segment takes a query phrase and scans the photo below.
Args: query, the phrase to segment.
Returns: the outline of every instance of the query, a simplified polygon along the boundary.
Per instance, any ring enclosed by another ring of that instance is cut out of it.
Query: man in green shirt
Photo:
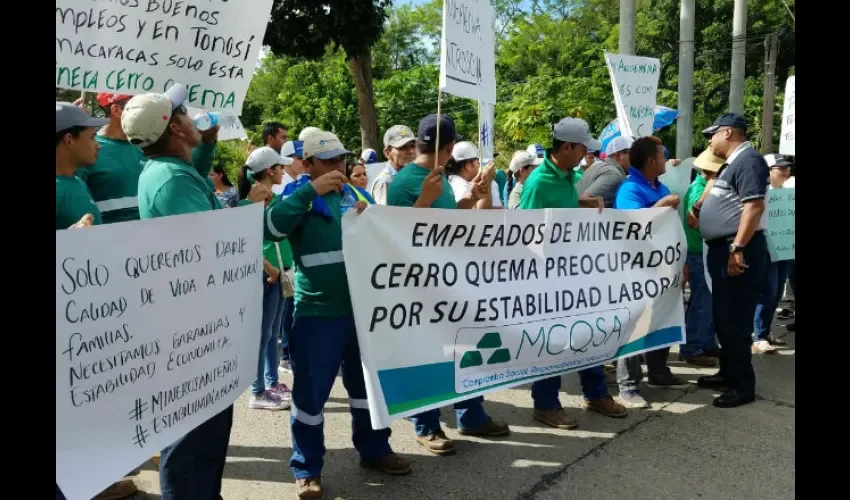
[[[121,117],[124,107],[132,96],[119,94],[99,93],[97,97],[98,103],[108,117],[108,123],[95,137],[101,148],[97,162],[89,168],[77,170],[77,176],[87,184],[102,215],[104,224],[136,220],[140,219],[138,207],[138,180],[146,161],[141,149],[129,142],[121,127]]]
[[[80,222],[88,214],[93,224],[102,224],[102,217],[86,185],[74,175],[79,169],[89,168],[96,162],[100,147],[95,139],[96,129],[105,124],[108,120],[91,117],[82,109],[69,102],[56,102],[56,230],[66,229]]]
[[[323,492],[321,477],[324,453],[323,410],[341,366],[343,383],[348,392],[352,417],[353,441],[361,459],[361,466],[393,475],[404,475],[411,472],[410,462],[394,453],[389,445],[390,428],[372,430],[362,366],[342,249],[342,200],[345,182],[345,156],[351,154],[331,132],[319,131],[310,134],[304,139],[303,152],[307,174],[294,181],[294,193],[265,209],[265,239],[277,241],[287,238],[291,245],[296,266],[294,326],[290,340],[290,354],[294,379],[290,421],[293,452],[290,467],[296,479],[296,492],[301,500],[322,498]],[[365,201],[354,204],[358,212],[366,208]]]
[[[471,181],[472,187],[464,197],[456,201],[451,186],[443,172],[444,167],[451,158],[456,138],[454,122],[446,116],[429,115],[419,122],[417,141],[418,155],[415,160],[400,171],[388,188],[387,204],[392,206],[451,209],[472,209],[480,197],[485,196],[491,188],[491,181],[484,175],[480,173]],[[506,423],[493,420],[483,409],[483,397],[480,396],[454,404],[459,432],[464,435],[490,437],[507,435],[511,431]],[[448,455],[457,452],[453,442],[448,438],[440,426],[440,409],[433,409],[411,417],[414,424],[417,442],[433,453],[440,455]]]
[[[602,209],[604,205],[602,198],[585,195],[579,196],[575,186],[576,167],[588,150],[598,150],[602,145],[590,135],[588,124],[583,120],[576,118],[564,118],[553,127],[553,147],[547,154],[542,165],[536,168],[524,183],[519,209],[574,208],[584,207]],[[534,402],[533,418],[554,428],[571,429],[578,425],[578,420],[567,416],[557,396],[561,386],[561,377],[557,376],[532,383],[532,395]],[[627,416],[627,408],[614,401],[608,393],[602,365],[578,371],[585,400],[584,406],[586,410],[596,411],[610,417],[620,418]]]

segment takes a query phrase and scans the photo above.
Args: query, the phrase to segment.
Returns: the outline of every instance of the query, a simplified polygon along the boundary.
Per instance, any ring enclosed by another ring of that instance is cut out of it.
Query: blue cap
[[[303,148],[303,142],[299,140],[295,140],[293,141],[289,141],[284,144],[281,149],[281,156],[286,157],[293,157],[302,158],[304,157]]]
[[[457,139],[455,125],[452,119],[446,116],[439,116],[439,121],[436,114],[431,114],[422,119],[419,123],[417,133],[418,131],[417,139],[420,143],[425,144],[432,145],[436,144],[438,126],[439,132],[440,148],[444,147]]]
[[[747,126],[745,118],[739,114],[733,113],[727,113],[716,119],[712,126],[707,128],[702,131],[703,136],[708,137],[712,136],[722,127],[726,126],[740,129],[746,132]]]

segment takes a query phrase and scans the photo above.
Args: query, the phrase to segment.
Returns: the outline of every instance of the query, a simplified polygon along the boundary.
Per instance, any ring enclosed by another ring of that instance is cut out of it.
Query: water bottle
[[[344,193],[341,202],[341,213],[344,214],[358,202],[349,189],[344,189]]]
[[[193,121],[197,129],[201,131],[207,130],[218,125],[222,128],[226,128],[235,126],[237,118],[231,114],[222,114],[215,112],[206,112],[196,117]]]

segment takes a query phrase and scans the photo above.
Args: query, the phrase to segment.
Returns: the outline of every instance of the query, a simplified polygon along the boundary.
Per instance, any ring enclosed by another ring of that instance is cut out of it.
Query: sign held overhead
[[[440,76],[440,90],[453,95],[492,103],[496,103],[495,62],[493,25],[495,17],[495,12],[488,0],[445,0],[443,8],[443,17],[441,43]]]

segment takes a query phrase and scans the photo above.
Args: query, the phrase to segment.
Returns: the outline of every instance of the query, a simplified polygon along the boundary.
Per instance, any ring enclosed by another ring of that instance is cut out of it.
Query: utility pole
[[[619,37],[619,53],[625,55],[635,55],[636,11],[636,0],[620,0]]]
[[[774,152],[773,143],[773,123],[775,103],[775,70],[778,51],[778,34],[774,33],[767,36],[764,42],[765,46],[764,91],[763,102],[762,129],[762,145],[761,150],[762,154],[766,154]]]
[[[679,115],[677,119],[676,158],[684,159],[693,156],[692,138],[693,134],[693,88],[695,36],[695,0],[681,0],[680,11],[679,71],[678,88],[678,105]]]
[[[733,38],[730,80],[729,109],[730,112],[744,115],[743,97],[745,82],[746,31],[747,19],[747,0],[734,0],[733,23]]]

